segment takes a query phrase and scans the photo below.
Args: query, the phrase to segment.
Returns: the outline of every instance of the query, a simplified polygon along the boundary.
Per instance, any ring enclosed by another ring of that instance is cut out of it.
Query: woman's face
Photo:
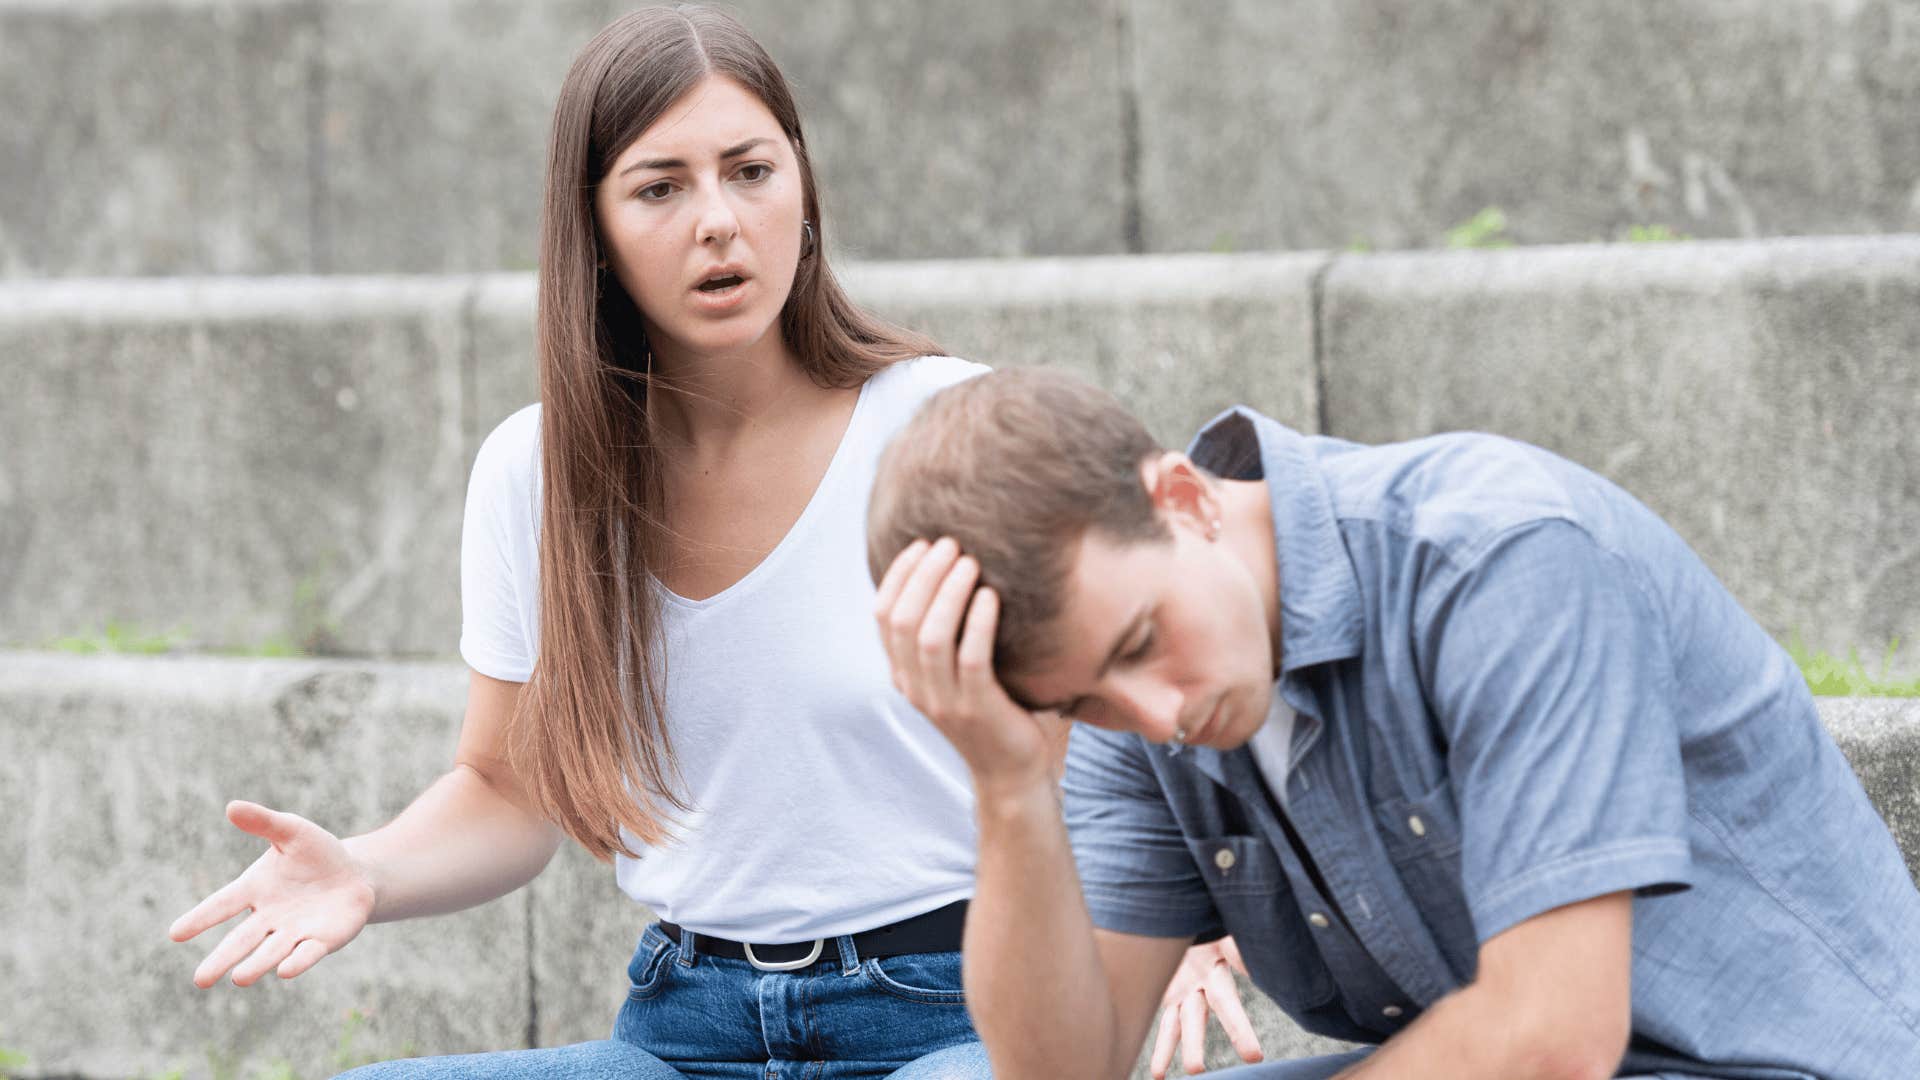
[[[759,99],[728,76],[710,75],[673,105],[615,160],[595,191],[595,216],[609,270],[637,303],[655,347],[708,355],[738,352],[758,344],[776,324],[794,281],[802,240],[803,188],[795,151],[775,118]]]

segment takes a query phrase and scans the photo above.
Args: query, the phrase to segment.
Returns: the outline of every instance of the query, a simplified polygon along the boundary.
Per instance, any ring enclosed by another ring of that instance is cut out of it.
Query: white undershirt
[[[1283,808],[1287,802],[1287,781],[1290,762],[1290,746],[1296,712],[1283,699],[1276,686],[1272,695],[1272,701],[1266,719],[1250,740],[1248,746],[1271,792]]]
[[[773,551],[738,582],[714,596],[692,601],[654,585],[662,606],[666,664],[666,722],[693,810],[674,823],[677,842],[639,850],[640,859],[616,858],[619,887],[662,918],[710,935],[760,942],[787,942],[868,930],[971,896],[976,841],[969,774],[953,747],[894,688],[873,615],[874,591],[864,556],[866,507],[880,452],[928,395],[987,369],[949,357],[925,357],[889,367],[866,382],[842,442],[806,509]],[[476,672],[520,682],[532,674],[536,644],[539,406],[529,406],[502,423],[481,447],[469,491],[462,550],[463,656]]]

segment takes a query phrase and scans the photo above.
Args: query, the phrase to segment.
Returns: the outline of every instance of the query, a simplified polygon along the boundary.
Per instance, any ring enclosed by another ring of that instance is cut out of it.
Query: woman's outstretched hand
[[[341,840],[323,828],[299,816],[237,799],[226,806],[227,817],[237,828],[268,841],[272,847],[230,883],[207,897],[171,925],[168,937],[182,943],[244,911],[249,913],[196,968],[192,981],[201,988],[209,988],[231,968],[233,984],[246,987],[274,969],[281,979],[292,979],[352,940],[368,922],[375,904],[375,889],[369,877]]]

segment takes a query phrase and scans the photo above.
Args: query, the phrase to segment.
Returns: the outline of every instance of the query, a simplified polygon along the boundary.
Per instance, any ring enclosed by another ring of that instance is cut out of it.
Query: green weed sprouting
[[[1630,225],[1626,233],[1626,241],[1630,243],[1665,243],[1686,241],[1693,239],[1689,235],[1678,232],[1665,224]]]
[[[180,629],[158,632],[148,632],[117,620],[109,620],[101,633],[68,636],[55,639],[50,646],[56,650],[81,654],[118,653],[153,655],[175,651],[187,645],[187,635]]]
[[[1498,207],[1486,207],[1467,220],[1446,231],[1447,247],[1459,249],[1486,249],[1512,247],[1512,241],[1506,232],[1508,222],[1505,213]]]
[[[1869,673],[1860,660],[1857,649],[1850,649],[1845,659],[1839,659],[1822,650],[1810,651],[1796,630],[1787,645],[1788,652],[1800,669],[1812,693],[1819,696],[1886,697],[1920,697],[1920,676],[1905,680],[1889,679],[1888,670],[1901,640],[1897,637],[1886,647],[1878,677]]]

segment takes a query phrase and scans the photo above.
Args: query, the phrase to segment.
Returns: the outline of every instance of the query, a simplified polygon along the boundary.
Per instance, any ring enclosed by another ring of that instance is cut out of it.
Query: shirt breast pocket
[[[1331,973],[1308,932],[1279,857],[1264,839],[1255,835],[1189,837],[1187,842],[1227,934],[1233,936],[1257,985],[1287,1012],[1297,1015],[1332,1000],[1336,988]]]
[[[1395,872],[1460,981],[1469,981],[1477,969],[1478,940],[1464,892],[1461,868],[1462,830],[1450,787],[1444,781],[1422,794],[1378,802],[1373,809],[1377,829]]]

